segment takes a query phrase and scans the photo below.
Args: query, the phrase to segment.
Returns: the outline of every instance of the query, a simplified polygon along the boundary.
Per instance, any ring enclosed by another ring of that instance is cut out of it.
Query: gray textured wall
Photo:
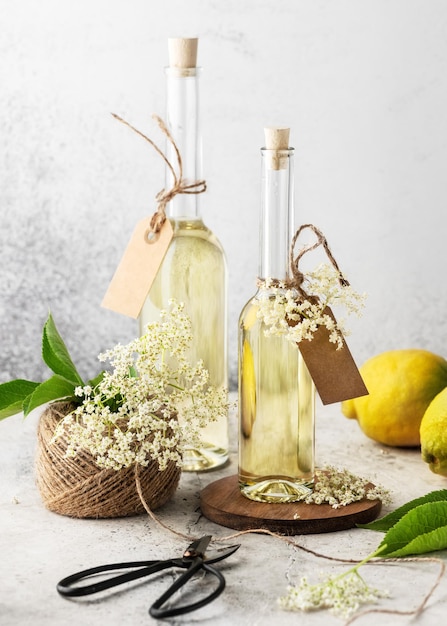
[[[202,88],[205,172],[209,187],[204,217],[226,247],[230,272],[230,352],[233,383],[235,378],[237,317],[246,299],[254,292],[258,252],[259,151],[263,141],[263,125],[288,123],[296,153],[296,200],[300,222],[311,221],[323,229],[342,268],[357,288],[369,292],[368,308],[362,320],[354,323],[350,344],[358,362],[386,348],[423,347],[446,355],[445,218],[447,143],[447,3],[441,0],[247,0],[166,0],[157,3],[141,0],[20,0],[0,0],[0,381],[20,376],[38,378],[46,374],[40,360],[40,331],[50,308],[83,374],[94,373],[97,352],[136,334],[136,322],[100,308],[101,299],[136,221],[154,210],[153,198],[163,183],[163,166],[148,146],[110,117],[110,110],[119,113],[144,131],[157,135],[149,115],[164,112],[164,66],[167,61],[167,36],[200,36],[199,62],[204,68]]]

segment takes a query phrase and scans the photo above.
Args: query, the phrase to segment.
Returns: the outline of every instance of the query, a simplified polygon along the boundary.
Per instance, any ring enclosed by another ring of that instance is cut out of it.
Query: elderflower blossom
[[[307,504],[328,504],[335,509],[342,507],[363,499],[374,500],[378,499],[385,503],[389,503],[391,499],[389,491],[380,486],[374,486],[366,479],[355,475],[344,469],[338,469],[329,465],[315,471],[316,478],[313,490],[310,494],[303,496],[303,501]]]
[[[192,338],[190,318],[183,312],[183,305],[170,301],[170,310],[160,312],[160,320],[147,325],[145,334],[126,345],[119,345],[99,355],[100,362],[109,362],[112,367],[111,371],[105,371],[96,386],[87,386],[75,389],[75,395],[83,398],[82,403],[63,419],[56,430],[55,437],[64,434],[68,442],[67,455],[73,457],[83,450],[89,452],[101,468],[119,470],[135,463],[146,467],[152,460],[157,460],[161,471],[172,461],[181,467],[183,450],[187,446],[197,446],[200,441],[200,430],[207,424],[226,414],[228,406],[226,389],[216,389],[209,385],[209,374],[201,360],[192,366],[187,358]]]
[[[338,576],[332,575],[322,582],[313,584],[309,584],[307,577],[302,577],[298,586],[288,586],[287,595],[279,599],[279,605],[283,610],[292,611],[307,611],[327,609],[336,616],[343,618],[349,618],[364,604],[375,604],[379,598],[389,597],[388,592],[371,587],[364,580],[357,571],[359,566],[355,566],[346,572]]]
[[[283,282],[273,285],[271,280],[267,280],[260,288],[258,300],[259,305],[258,316],[266,326],[265,335],[271,335],[284,336],[295,345],[304,340],[311,340],[319,327],[325,326],[329,333],[329,341],[337,345],[337,349],[343,348],[343,337],[348,334],[343,317],[336,321],[327,311],[327,307],[343,306],[348,313],[360,315],[364,305],[366,294],[359,294],[348,284],[340,284],[340,274],[327,264],[321,264],[314,271],[307,274],[305,278],[305,290],[309,295],[309,299],[302,299],[296,289],[288,289]]]

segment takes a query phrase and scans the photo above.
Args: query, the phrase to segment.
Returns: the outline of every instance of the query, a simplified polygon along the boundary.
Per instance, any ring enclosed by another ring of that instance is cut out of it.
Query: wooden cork
[[[268,127],[264,128],[265,138],[265,149],[273,151],[270,158],[270,167],[275,170],[284,169],[287,167],[287,155],[280,152],[289,150],[289,142],[290,128],[280,126]]]
[[[169,67],[179,70],[190,70],[197,67],[197,60],[198,38],[168,38],[169,63]]]

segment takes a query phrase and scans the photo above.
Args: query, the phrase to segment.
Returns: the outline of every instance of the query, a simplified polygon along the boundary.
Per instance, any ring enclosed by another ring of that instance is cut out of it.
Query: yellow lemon
[[[422,419],[420,427],[420,435],[422,459],[429,464],[430,469],[435,473],[447,476],[447,389],[443,389],[432,401],[425,412]]]
[[[447,387],[447,360],[426,350],[409,349],[384,352],[372,357],[359,368],[369,392],[368,396],[348,400],[342,403],[342,411],[346,417],[357,419],[362,430],[370,438],[386,445],[408,447],[420,445],[420,435],[419,430],[422,418],[431,401],[442,390]]]

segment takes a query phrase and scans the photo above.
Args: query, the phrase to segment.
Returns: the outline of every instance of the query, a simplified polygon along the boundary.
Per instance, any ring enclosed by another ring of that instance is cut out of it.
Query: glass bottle
[[[294,502],[312,490],[314,476],[314,431],[315,387],[298,347],[283,336],[265,335],[265,324],[257,316],[260,298],[273,299],[272,289],[262,287],[242,310],[239,321],[239,484],[243,495],[253,500],[264,502]],[[261,221],[260,236],[260,279],[282,281],[289,278],[289,250],[294,231],[293,196],[293,148],[288,148],[289,128],[266,128],[266,148],[261,148],[262,162]]]
[[[218,388],[228,388],[227,339],[227,265],[222,246],[216,237],[201,219],[200,206],[203,194],[178,194],[167,204],[166,213],[172,224],[174,235],[167,252],[140,314],[140,333],[148,322],[158,318],[160,309],[166,309],[171,298],[184,303],[185,309],[192,321],[193,341],[190,356],[192,363],[202,359],[210,374],[210,384]],[[197,39],[169,39],[169,51],[170,65],[166,68],[167,96],[167,124],[181,155],[183,167],[183,179],[190,182],[202,180],[202,158],[199,107],[199,82],[200,68],[196,67]],[[222,465],[228,458],[228,421],[226,417],[206,426],[202,432],[202,441],[199,449],[188,449],[185,454],[183,467],[185,471],[209,470]],[[178,162],[171,143],[167,142],[166,156],[171,163]],[[166,190],[172,187],[171,173],[167,167]]]

